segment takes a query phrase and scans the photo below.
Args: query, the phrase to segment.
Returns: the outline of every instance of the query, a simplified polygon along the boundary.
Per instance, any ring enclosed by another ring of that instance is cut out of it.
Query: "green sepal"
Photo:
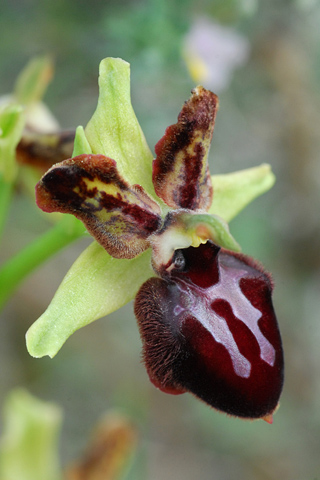
[[[83,154],[91,154],[93,153],[90,145],[86,137],[85,132],[82,126],[78,126],[76,130],[74,142],[74,144],[72,156],[73,157]]]
[[[35,357],[41,357],[47,355],[53,358],[71,334],[80,328],[118,309],[133,299],[142,283],[155,274],[150,265],[151,253],[150,249],[132,260],[112,258],[98,243],[93,242],[77,259],[63,280],[47,310],[29,329],[26,336],[28,352]]]
[[[269,190],[275,184],[275,177],[271,170],[270,164],[263,164],[259,166],[223,175],[212,175],[213,192],[213,201],[208,213],[218,215],[228,222],[234,218],[239,212],[256,198]]]
[[[53,75],[53,64],[51,58],[47,56],[43,56],[41,57],[37,57],[31,60],[22,71],[17,79],[14,91],[14,95],[17,102],[23,105],[29,105],[41,100]]]
[[[22,389],[16,389],[9,394],[4,407],[4,423],[0,451],[0,479],[5,480],[60,480],[62,476],[60,470],[58,456],[58,437],[60,432],[62,417],[61,411],[56,405],[38,400]]]
[[[100,63],[99,90],[99,96],[97,108],[85,130],[86,136],[93,153],[106,155],[117,162],[117,167],[122,177],[126,179],[130,185],[140,184],[157,203],[161,203],[160,199],[156,196],[152,182],[152,166],[153,156],[148,146],[131,104],[130,93],[130,65],[121,59],[115,58],[106,58]]]

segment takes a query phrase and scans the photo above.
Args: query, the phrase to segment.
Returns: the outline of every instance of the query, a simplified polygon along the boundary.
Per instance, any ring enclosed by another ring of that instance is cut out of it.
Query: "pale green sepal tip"
[[[238,213],[256,198],[269,190],[275,184],[275,177],[271,170],[270,164],[263,164],[259,166],[223,175],[213,175],[212,180],[214,192],[212,204],[208,212],[220,216],[228,222],[234,218]]]
[[[45,480],[60,480],[62,477],[59,464],[58,447],[58,439],[61,427],[62,415],[60,408],[54,404],[41,401],[22,389],[15,389],[7,396],[3,411],[3,431],[0,449],[0,479],[5,480]]]
[[[156,196],[152,182],[152,166],[153,156],[148,146],[131,104],[130,91],[130,64],[121,59],[117,58],[106,58],[100,63],[99,76],[99,96],[97,108],[85,130],[86,136],[94,154],[105,154],[116,161],[120,174],[131,184],[140,184],[154,200],[161,204],[160,199]]]
[[[63,280],[47,310],[29,329],[26,336],[28,352],[35,357],[47,356],[54,357],[70,335],[78,329],[118,309],[133,299],[141,285],[149,278],[154,275],[151,265],[151,249],[130,260],[113,258],[97,243],[93,242],[77,259]]]
[[[76,130],[74,142],[74,145],[72,157],[74,157],[83,154],[92,154],[92,150],[90,145],[86,137],[85,132],[82,126],[78,126]]]

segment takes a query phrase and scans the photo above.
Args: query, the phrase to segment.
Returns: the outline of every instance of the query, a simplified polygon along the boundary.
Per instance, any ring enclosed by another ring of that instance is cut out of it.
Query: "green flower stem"
[[[12,195],[13,188],[13,184],[14,183],[5,181],[5,180],[1,174],[0,175],[0,238],[2,237],[3,231],[9,208]]]
[[[0,270],[0,310],[23,279],[37,267],[57,252],[77,239],[84,235],[85,230],[81,222],[70,216],[63,216],[59,222],[49,230],[28,245],[5,263]]]
[[[2,234],[10,203],[13,188],[17,173],[17,167],[15,155],[16,147],[21,137],[25,122],[25,118],[23,109],[20,105],[10,104],[0,109],[0,236]]]

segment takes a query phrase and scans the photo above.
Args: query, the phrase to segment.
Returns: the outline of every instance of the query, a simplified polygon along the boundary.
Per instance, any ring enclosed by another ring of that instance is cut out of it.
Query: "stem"
[[[11,182],[7,182],[4,180],[2,175],[0,173],[0,237],[1,239],[2,235],[7,215],[8,212],[11,199],[13,187],[13,185]]]
[[[54,254],[83,235],[84,229],[81,223],[72,217],[64,216],[56,225],[28,245],[5,263],[0,270],[0,310],[23,279],[37,267]]]

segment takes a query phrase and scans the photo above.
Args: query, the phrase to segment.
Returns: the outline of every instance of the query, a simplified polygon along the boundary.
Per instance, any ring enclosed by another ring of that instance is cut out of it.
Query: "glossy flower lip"
[[[143,356],[150,379],[158,388],[167,393],[183,393],[188,391],[210,405],[231,415],[247,418],[265,418],[270,423],[272,414],[277,407],[283,383],[283,356],[280,335],[271,301],[272,283],[268,274],[248,256],[226,251],[209,241],[199,246],[176,251],[172,269],[158,278],[149,279],[141,288],[135,300],[135,311],[143,343]]]
[[[213,406],[228,413],[249,418],[265,417],[270,422],[281,389],[282,353],[275,317],[266,313],[272,307],[271,298],[272,287],[268,275],[247,257],[237,253],[241,249],[230,233],[226,223],[254,198],[271,187],[275,180],[268,165],[211,179],[208,168],[208,156],[218,105],[217,96],[201,87],[197,87],[183,107],[176,124],[170,126],[156,146],[157,157],[153,161],[131,107],[128,91],[128,65],[117,59],[109,59],[100,64],[100,96],[97,110],[85,130],[77,128],[74,157],[54,166],[43,176],[36,189],[38,205],[44,210],[70,213],[80,218],[101,246],[94,244],[80,257],[65,279],[48,309],[30,329],[27,336],[29,351],[35,356],[54,355],[72,332],[123,305],[138,293],[135,308],[145,351],[145,360],[150,379],[163,390],[172,393],[189,391]],[[250,409],[236,406],[248,402],[248,387],[252,373],[256,371],[255,377],[265,393],[264,400],[255,393]],[[267,296],[266,305],[253,304],[260,295],[251,293],[259,288],[259,280]],[[228,322],[234,325],[243,325],[244,333],[238,336]],[[265,373],[265,365],[277,370],[272,384],[271,375]],[[173,361],[174,376],[162,369]],[[148,335],[154,326],[155,334],[149,342]],[[161,364],[163,376],[157,371],[156,363]],[[259,324],[266,318],[267,330]],[[219,337],[224,322],[223,342]],[[239,379],[248,383],[241,387]],[[202,380],[197,384],[197,372]]]

